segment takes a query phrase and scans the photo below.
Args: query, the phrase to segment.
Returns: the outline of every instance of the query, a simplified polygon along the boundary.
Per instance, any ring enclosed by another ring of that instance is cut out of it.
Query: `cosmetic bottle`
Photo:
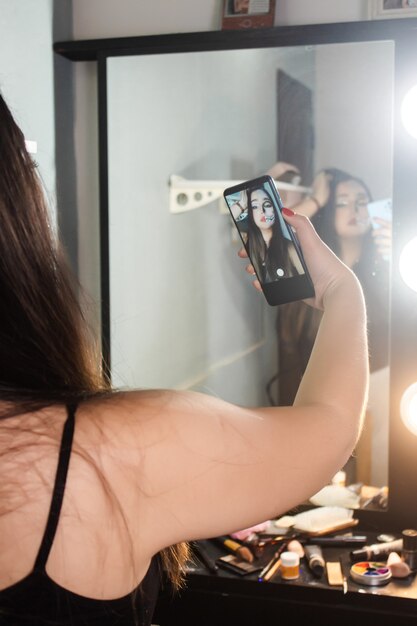
[[[417,530],[411,529],[407,529],[402,531],[403,544],[402,553],[402,557],[404,561],[409,567],[412,572],[417,571]]]
[[[304,549],[306,558],[310,569],[314,577],[319,578],[323,575],[325,568],[325,563],[321,549],[319,545],[305,545]]]
[[[293,580],[299,578],[299,568],[300,558],[298,554],[294,552],[287,551],[281,554],[281,575],[282,579],[287,580]]]
[[[391,553],[389,552],[402,551],[403,547],[403,538],[390,542],[373,544],[354,551],[350,552],[350,558],[352,562],[371,560],[382,560]]]

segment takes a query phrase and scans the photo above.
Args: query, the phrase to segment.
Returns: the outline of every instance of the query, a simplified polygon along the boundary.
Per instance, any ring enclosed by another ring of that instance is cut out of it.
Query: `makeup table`
[[[345,579],[344,586],[329,586],[325,572],[321,579],[315,579],[303,558],[301,562],[299,579],[292,581],[283,581],[278,573],[271,581],[262,583],[257,581],[257,574],[239,576],[222,569],[214,576],[197,559],[189,565],[186,588],[174,596],[171,590],[162,591],[153,622],[161,626],[265,626],[314,624],[342,626],[359,624],[359,620],[380,626],[417,626],[417,576],[412,575],[404,579],[392,579],[386,585],[374,587],[358,584],[349,577],[351,563],[349,554],[352,548],[326,547],[321,548],[326,561],[340,561]],[[226,553],[206,540],[202,544],[213,560]],[[366,533],[371,544],[376,542],[376,534]]]

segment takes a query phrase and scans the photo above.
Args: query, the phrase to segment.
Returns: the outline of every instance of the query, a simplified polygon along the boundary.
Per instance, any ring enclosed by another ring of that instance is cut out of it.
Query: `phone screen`
[[[270,176],[263,176],[225,190],[224,195],[226,202],[262,288],[270,304],[279,304],[283,302],[300,299],[314,295],[312,284],[296,238],[281,214],[282,203],[274,182]]]
[[[380,226],[377,222],[373,222],[374,218],[380,218],[387,221],[392,222],[392,200],[389,198],[381,200],[375,201],[368,203],[368,210],[369,216],[371,220],[373,228],[379,228]]]

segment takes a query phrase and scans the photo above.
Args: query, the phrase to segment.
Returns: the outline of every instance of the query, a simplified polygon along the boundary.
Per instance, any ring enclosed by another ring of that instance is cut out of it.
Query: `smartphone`
[[[368,203],[368,211],[371,222],[374,229],[380,228],[380,225],[375,222],[373,218],[380,218],[390,222],[392,222],[392,201],[389,197],[385,199],[376,201]]]
[[[237,229],[260,284],[268,304],[274,306],[314,296],[314,288],[305,263],[298,241],[293,231],[285,221],[281,213],[283,206],[276,186],[271,176],[266,175],[247,181],[226,189],[223,195]]]

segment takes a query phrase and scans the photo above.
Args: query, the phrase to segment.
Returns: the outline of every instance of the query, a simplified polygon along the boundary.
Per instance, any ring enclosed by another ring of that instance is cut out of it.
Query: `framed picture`
[[[223,0],[222,29],[240,29],[272,27],[274,25],[275,9],[275,0]]]
[[[369,6],[368,13],[369,19],[389,19],[398,18],[417,17],[417,0],[369,0]]]

